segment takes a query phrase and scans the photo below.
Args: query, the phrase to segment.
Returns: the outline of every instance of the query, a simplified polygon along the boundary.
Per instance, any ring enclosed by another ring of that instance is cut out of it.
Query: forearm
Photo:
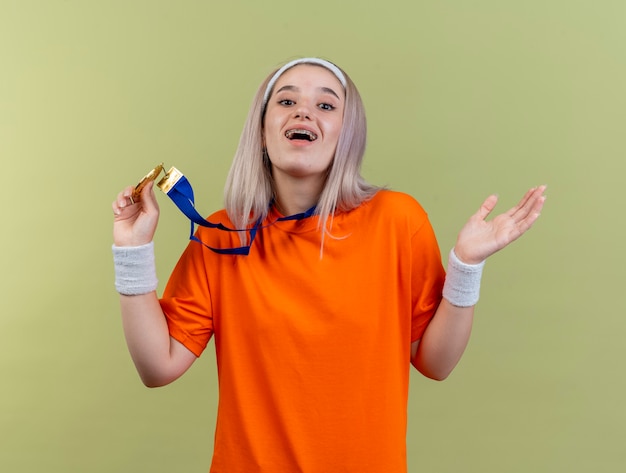
[[[484,261],[474,264],[467,264],[460,260],[454,249],[449,253],[448,269],[443,290],[443,298],[418,345],[414,346],[412,354],[412,361],[415,367],[427,377],[440,380],[445,379],[453,370],[463,354],[469,340],[473,321],[474,307],[478,300],[481,279]]]
[[[130,353],[143,383],[151,387],[160,386],[170,383],[182,375],[195,359],[194,355],[181,344],[170,337],[166,319],[156,294],[157,281],[154,260],[153,246],[152,243],[135,247],[113,247],[116,277],[116,287],[120,295],[121,310],[124,331]]]
[[[462,356],[469,341],[473,321],[474,307],[458,307],[443,299],[418,345],[412,360],[413,365],[423,374],[431,379],[443,380],[452,372]]]

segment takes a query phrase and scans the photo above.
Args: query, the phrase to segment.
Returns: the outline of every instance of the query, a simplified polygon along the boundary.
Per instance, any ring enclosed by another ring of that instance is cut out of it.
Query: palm
[[[495,207],[498,199],[495,195],[488,197],[483,203],[478,211],[472,216],[459,233],[455,247],[455,252],[460,259],[469,264],[479,263],[517,239],[525,233],[534,223],[539,216],[545,200],[544,192],[545,186],[530,189],[516,206],[488,221],[486,219]]]

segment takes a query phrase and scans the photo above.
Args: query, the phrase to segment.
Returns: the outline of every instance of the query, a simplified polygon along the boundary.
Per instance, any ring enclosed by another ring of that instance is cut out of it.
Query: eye
[[[326,103],[322,103],[318,105],[319,108],[323,110],[330,111],[334,110],[336,107],[330,104]]]
[[[281,101],[280,99],[278,103],[281,105],[288,106],[294,105],[296,103],[292,100],[288,99],[282,99]]]

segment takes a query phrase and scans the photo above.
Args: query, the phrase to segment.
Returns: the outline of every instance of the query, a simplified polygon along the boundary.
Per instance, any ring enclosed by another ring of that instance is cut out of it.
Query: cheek
[[[338,142],[342,129],[342,123],[340,120],[340,122],[333,124],[332,131],[331,133],[335,142]]]
[[[266,119],[263,130],[263,138],[266,142],[270,140],[276,140],[280,129],[280,126],[277,120]]]
[[[272,129],[270,128],[266,128],[263,133],[263,142],[266,148],[269,148],[273,146],[276,142],[276,138],[274,133],[272,133]]]

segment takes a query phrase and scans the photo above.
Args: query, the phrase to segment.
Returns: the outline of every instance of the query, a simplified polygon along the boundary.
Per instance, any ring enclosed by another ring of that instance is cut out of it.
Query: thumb
[[[492,194],[483,202],[476,215],[482,220],[485,220],[494,209],[498,201],[498,195]]]
[[[159,208],[158,203],[154,191],[154,180],[152,180],[147,184],[145,185],[141,192],[141,202],[143,206],[144,211],[148,213],[152,213],[157,212],[158,214]]]

